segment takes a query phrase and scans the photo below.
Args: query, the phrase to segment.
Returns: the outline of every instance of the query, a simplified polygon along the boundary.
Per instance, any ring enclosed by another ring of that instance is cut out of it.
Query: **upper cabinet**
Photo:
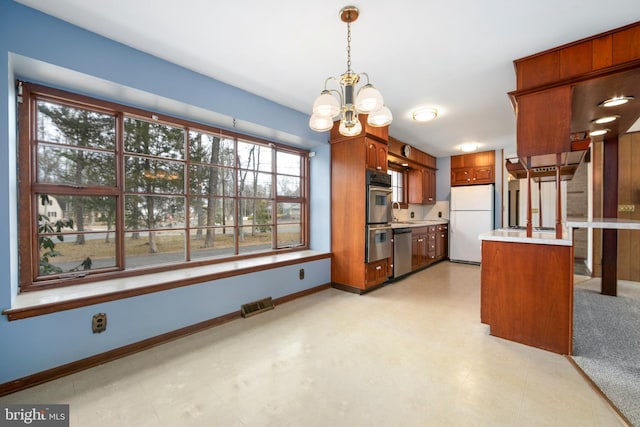
[[[622,67],[640,58],[640,25],[636,23],[627,26],[542,52],[514,61],[516,68],[517,92],[535,89],[592,75],[616,67]]]
[[[467,185],[488,184],[495,183],[495,151],[487,151],[485,152],[473,153],[451,156],[451,186]]]
[[[436,201],[436,158],[410,145],[389,136],[388,151],[388,161],[398,167],[406,168],[408,177],[407,184],[408,203],[415,204],[434,204]]]
[[[427,168],[421,168],[417,169],[410,169],[408,175],[408,186],[409,203],[414,204],[435,204],[436,200],[435,191],[436,184],[435,169]]]
[[[558,47],[514,61],[516,71],[517,89],[509,93],[516,110],[517,136],[517,154],[530,171],[547,165],[557,168],[567,167],[559,158],[550,164],[543,164],[533,157],[580,151],[584,151],[589,142],[589,131],[597,129],[592,120],[606,114],[619,116],[618,120],[608,126],[607,138],[614,138],[626,132],[638,117],[638,103],[604,112],[598,103],[613,96],[635,93],[640,65],[640,21],[633,24]]]
[[[371,138],[367,138],[367,152],[366,167],[369,169],[373,169],[379,171],[387,171],[387,159],[388,151],[386,143],[379,142]]]

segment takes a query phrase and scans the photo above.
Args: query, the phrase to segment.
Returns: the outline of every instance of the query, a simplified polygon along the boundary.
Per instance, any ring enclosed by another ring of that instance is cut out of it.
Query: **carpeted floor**
[[[618,408],[633,425],[640,426],[640,283],[619,281],[617,297],[604,296],[599,293],[601,279],[595,278],[576,284],[574,296],[574,313],[573,358],[581,368],[598,386],[602,391]]]

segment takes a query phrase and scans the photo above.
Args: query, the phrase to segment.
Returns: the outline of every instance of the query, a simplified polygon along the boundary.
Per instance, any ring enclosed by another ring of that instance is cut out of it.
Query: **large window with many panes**
[[[76,284],[109,278],[187,267],[308,247],[308,152],[303,150],[207,126],[32,84],[20,82],[19,119],[19,218],[20,283],[23,288]]]

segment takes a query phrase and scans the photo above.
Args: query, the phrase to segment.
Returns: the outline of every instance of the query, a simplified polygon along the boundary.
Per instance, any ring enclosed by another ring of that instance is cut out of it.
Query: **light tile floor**
[[[239,320],[67,377],[1,398],[2,403],[70,403],[72,426],[462,426],[616,426],[623,425],[601,397],[594,392],[564,357],[490,336],[487,327],[479,322],[480,267],[444,262],[361,297],[332,289],[278,306],[271,311],[246,319]]]

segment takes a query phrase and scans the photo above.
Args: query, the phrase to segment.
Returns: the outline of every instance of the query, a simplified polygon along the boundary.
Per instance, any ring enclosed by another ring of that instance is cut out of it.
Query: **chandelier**
[[[347,23],[347,70],[340,77],[330,77],[325,80],[324,89],[314,102],[309,124],[310,128],[315,131],[322,132],[332,129],[334,117],[340,116],[339,134],[346,136],[355,136],[361,134],[362,126],[358,118],[358,114],[368,114],[367,125],[374,127],[381,127],[389,125],[393,120],[391,112],[384,104],[383,98],[379,91],[369,82],[369,76],[365,73],[354,73],[351,68],[351,23],[356,21],[359,15],[359,10],[353,6],[346,6],[340,12],[340,17],[342,21]],[[357,94],[354,99],[355,88],[363,76],[366,78],[366,83],[358,89]],[[338,84],[339,89],[328,89],[328,84],[332,81]]]

